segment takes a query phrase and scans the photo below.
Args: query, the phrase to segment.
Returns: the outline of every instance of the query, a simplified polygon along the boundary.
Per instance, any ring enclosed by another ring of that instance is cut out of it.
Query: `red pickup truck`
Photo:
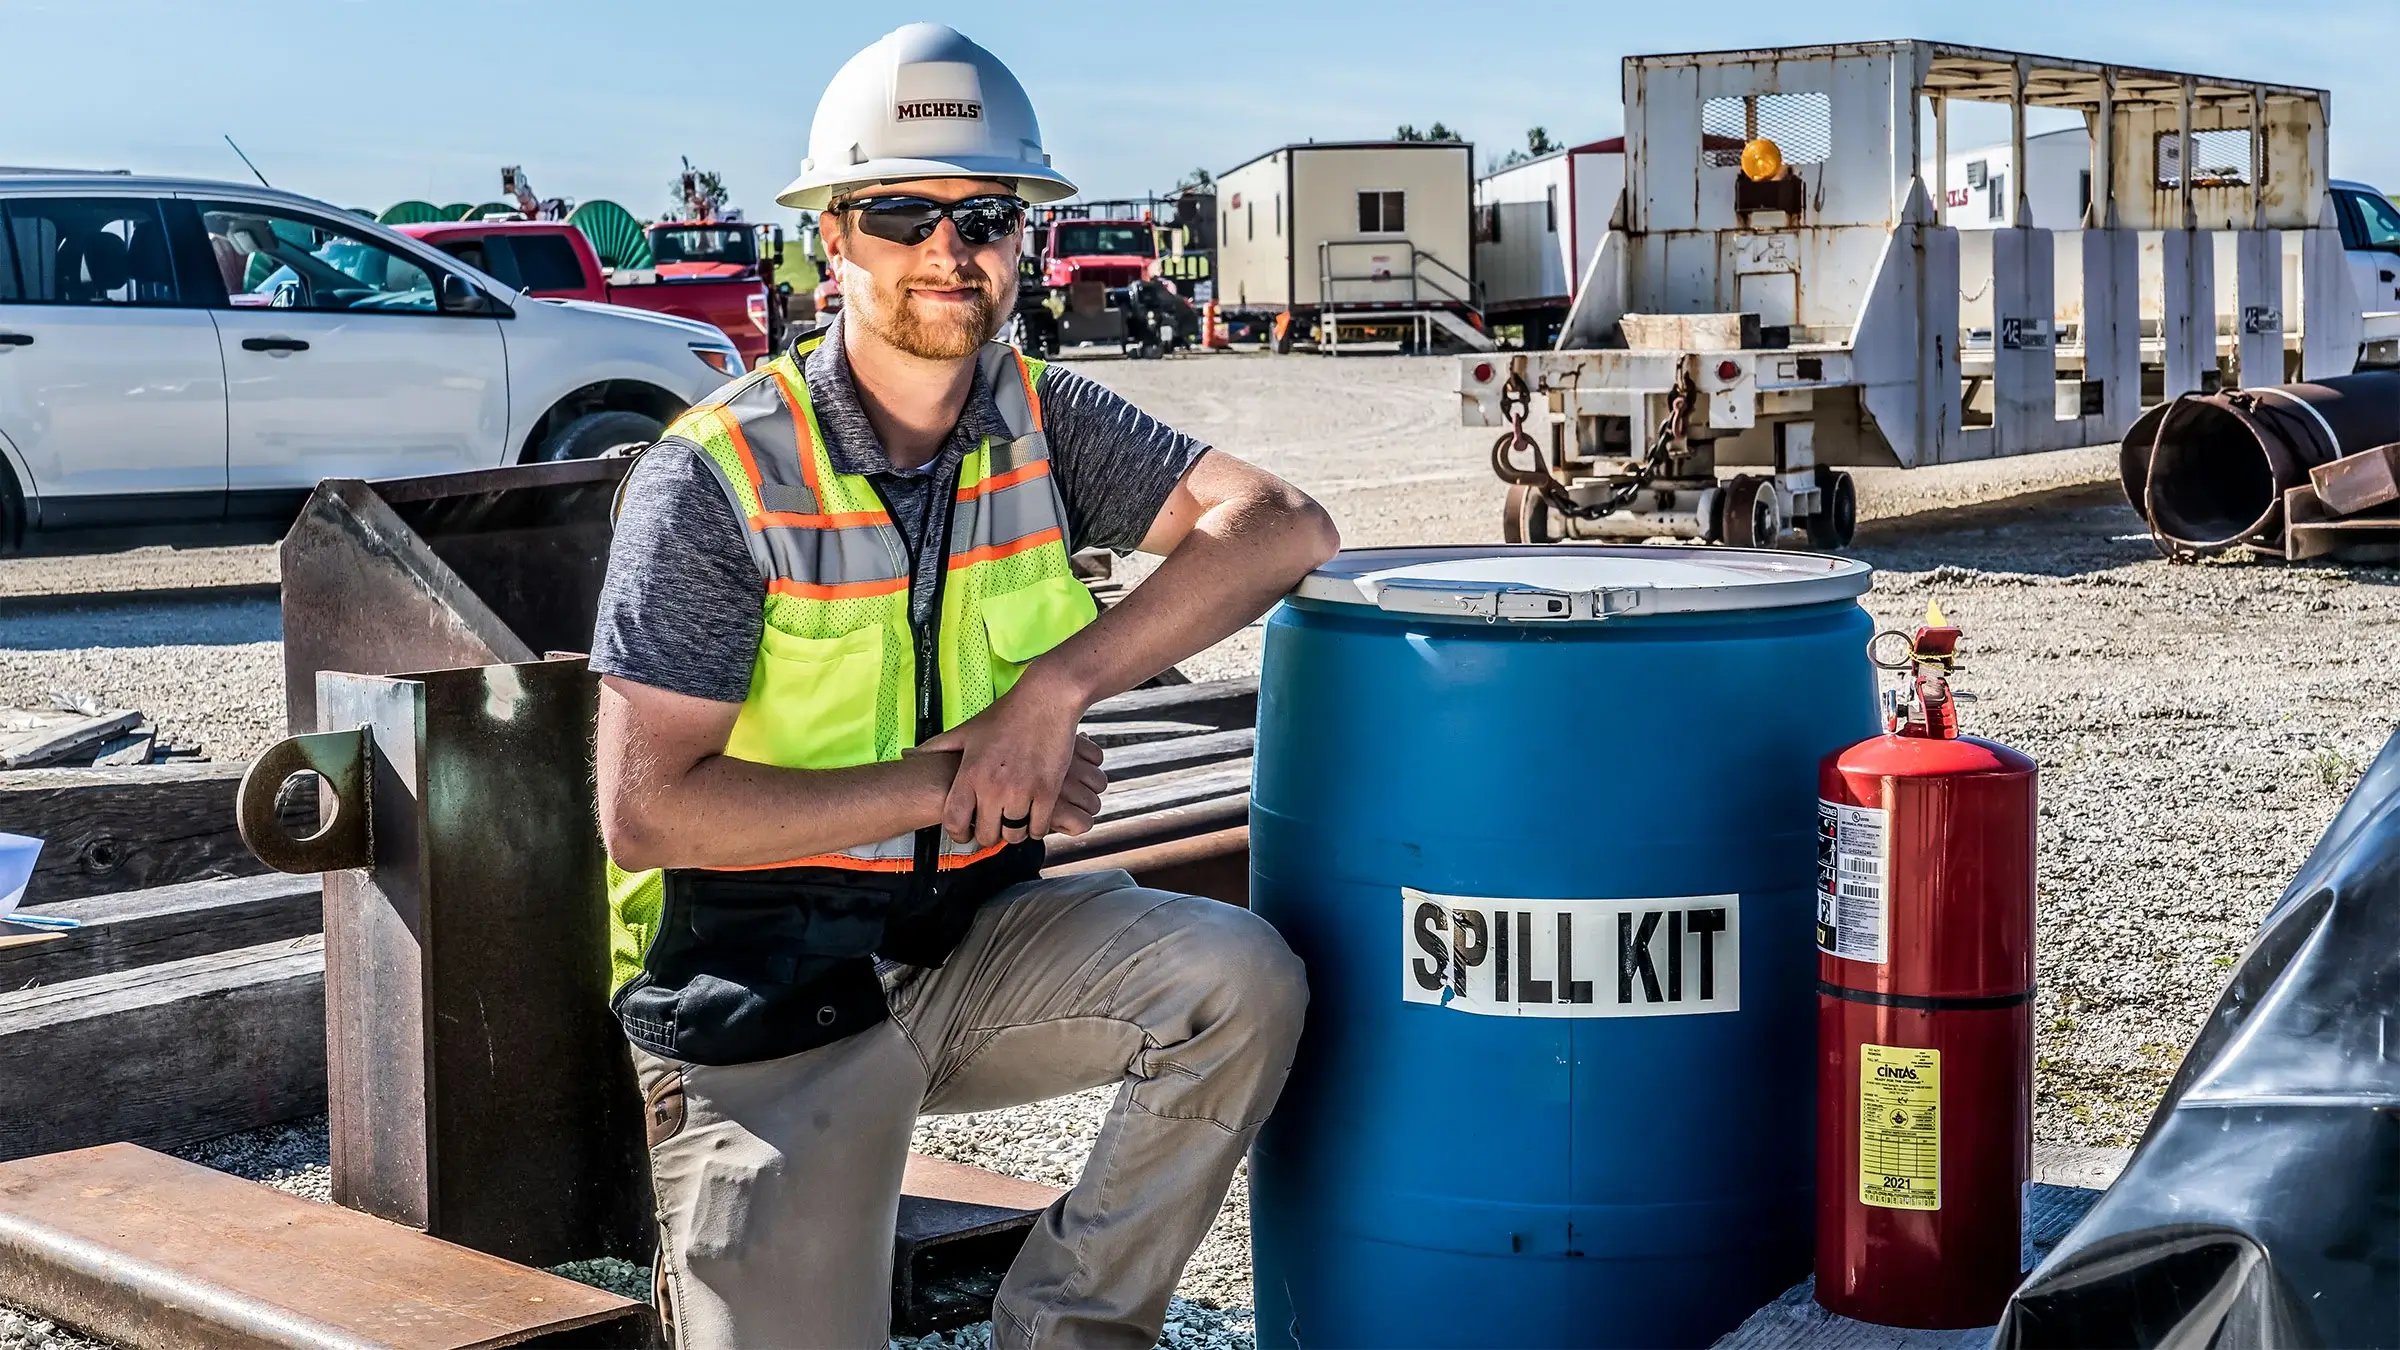
[[[575,299],[616,304],[700,320],[721,329],[753,367],[767,354],[770,338],[768,281],[760,269],[749,225],[666,223],[649,230],[656,268],[611,274],[579,227],[560,221],[494,220],[423,223],[395,227],[508,284],[538,297]]]

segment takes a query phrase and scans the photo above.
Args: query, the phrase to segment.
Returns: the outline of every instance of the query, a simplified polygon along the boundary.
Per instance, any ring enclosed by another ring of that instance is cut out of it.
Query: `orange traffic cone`
[[[1207,349],[1225,349],[1231,347],[1230,337],[1221,322],[1218,302],[1211,300],[1203,306],[1203,323],[1202,346]]]

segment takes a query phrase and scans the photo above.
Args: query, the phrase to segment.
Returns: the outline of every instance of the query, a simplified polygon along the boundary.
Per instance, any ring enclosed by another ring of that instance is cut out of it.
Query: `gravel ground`
[[[2400,655],[2400,575],[2389,570],[2234,563],[2164,564],[2110,486],[2111,448],[1975,465],[1863,473],[1860,555],[1880,570],[1866,605],[1884,625],[1912,624],[1934,598],[1964,630],[1965,725],[2035,755],[2043,771],[2036,1137],[2049,1146],[2130,1144],[2257,923],[2400,716],[2400,689],[2382,677]],[[1077,366],[1193,433],[1272,468],[1328,502],[1351,545],[1495,540],[1501,491],[1481,462],[1491,434],[1458,429],[1449,361],[1242,356],[1145,363],[1086,361]],[[111,611],[90,624],[12,615],[0,603],[0,700],[71,686],[144,709],[231,755],[256,749],[282,707],[271,612],[230,605]],[[1109,1099],[1098,1091],[1035,1106],[922,1122],[918,1149],[1049,1184],[1070,1184]],[[1165,1344],[1248,1346],[1246,1187],[1239,1178],[1209,1239],[1188,1269]],[[222,1140],[204,1161],[323,1198],[323,1124]],[[164,586],[250,581],[258,550],[212,550],[109,563],[120,580]],[[1185,664],[1199,678],[1252,672],[1258,661],[1255,628]],[[47,561],[0,561],[0,595],[62,588]],[[0,1311],[0,1350],[89,1342],[48,1339]],[[988,1326],[919,1345],[984,1345]]]

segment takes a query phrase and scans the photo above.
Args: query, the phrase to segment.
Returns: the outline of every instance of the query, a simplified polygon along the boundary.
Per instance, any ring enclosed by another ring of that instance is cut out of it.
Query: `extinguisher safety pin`
[[[1913,639],[1904,631],[1892,629],[1876,633],[1867,645],[1867,657],[1876,668],[1893,671],[1910,670],[1917,662]],[[1886,655],[1887,640],[1896,640],[1901,654],[1897,656]]]

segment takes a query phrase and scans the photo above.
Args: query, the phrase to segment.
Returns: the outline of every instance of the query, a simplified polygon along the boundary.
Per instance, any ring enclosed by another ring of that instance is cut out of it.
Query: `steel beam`
[[[308,1350],[474,1350],[517,1345],[639,1346],[650,1341],[650,1312],[631,1300],[426,1237],[412,1229],[307,1200],[125,1143],[0,1163],[0,1298],[135,1350],[253,1350],[258,1347],[304,1347]]]
[[[260,760],[242,789],[243,833],[263,859],[285,871],[325,871],[327,1074],[334,1195],[340,1203],[532,1266],[607,1255],[647,1262],[654,1237],[639,1098],[622,1036],[606,1004],[610,967],[602,911],[604,861],[590,791],[597,683],[578,658],[390,677],[325,672],[318,677],[317,716],[330,731],[281,743]],[[333,819],[316,840],[294,840],[267,817],[276,785],[298,767],[324,773]]]

